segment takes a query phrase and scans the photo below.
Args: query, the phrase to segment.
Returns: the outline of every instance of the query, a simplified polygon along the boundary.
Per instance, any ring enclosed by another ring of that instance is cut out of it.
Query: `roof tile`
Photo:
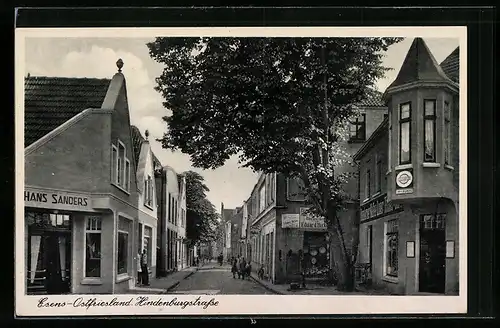
[[[37,77],[29,76],[25,78],[25,147],[26,147],[50,132],[87,108],[101,108],[110,83],[110,79],[80,78],[50,77]]]

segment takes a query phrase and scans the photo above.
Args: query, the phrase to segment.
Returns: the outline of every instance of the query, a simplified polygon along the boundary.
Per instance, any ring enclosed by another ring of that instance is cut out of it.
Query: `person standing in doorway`
[[[137,257],[137,285],[140,285],[142,282],[142,278],[141,261],[141,257],[140,250],[138,250]]]
[[[142,277],[142,281],[143,285],[148,286],[149,286],[149,279],[148,264],[148,260],[147,251],[144,249],[140,259],[141,265]]]

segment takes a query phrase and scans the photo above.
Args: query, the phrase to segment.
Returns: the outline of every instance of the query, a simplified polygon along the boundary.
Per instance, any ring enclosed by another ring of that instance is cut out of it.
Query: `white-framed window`
[[[385,225],[385,240],[384,244],[385,252],[385,275],[391,277],[398,278],[398,259],[399,239],[398,222],[397,218],[386,222]]]
[[[126,155],[126,149],[124,143],[118,140],[117,145],[118,146],[112,145],[112,173],[111,171],[112,178],[111,180],[113,184],[128,192],[130,189],[130,180],[131,168],[130,161]]]
[[[399,164],[409,164],[411,161],[411,103],[407,102],[400,105],[399,112]]]
[[[266,187],[265,183],[263,183],[259,190],[259,213],[263,212],[265,210],[266,206]]]
[[[436,162],[436,100],[432,100],[426,99],[424,102],[424,162]]]
[[[370,169],[366,169],[365,182],[365,198],[370,198],[371,196],[371,171]]]
[[[153,182],[151,176],[149,176],[145,179],[144,184],[144,204],[147,206],[152,207],[153,205]]]
[[[444,153],[444,164],[449,165],[451,164],[451,112],[450,105],[448,101],[444,101],[444,141],[443,139],[444,145],[443,149]]]
[[[83,270],[85,278],[101,278],[101,238],[102,224],[101,217],[95,216],[90,216],[85,218],[85,253],[84,270]]]
[[[375,193],[381,192],[382,176],[382,157],[380,156],[376,156],[375,161],[376,159],[375,166]]]
[[[118,162],[118,148],[114,145],[112,145],[112,155],[111,174],[111,182],[114,184],[118,184],[118,179],[117,181],[118,175],[118,170],[117,166]]]
[[[117,268],[117,274],[126,274],[128,271],[129,242],[130,224],[130,220],[119,216],[118,233],[118,245]]]

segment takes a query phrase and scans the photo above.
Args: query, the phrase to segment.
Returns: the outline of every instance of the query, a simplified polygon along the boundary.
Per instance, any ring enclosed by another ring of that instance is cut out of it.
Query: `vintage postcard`
[[[15,307],[17,316],[80,316],[143,315],[390,314],[465,313],[467,309],[467,119],[467,44],[465,27],[239,28],[90,28],[16,29],[16,218]]]

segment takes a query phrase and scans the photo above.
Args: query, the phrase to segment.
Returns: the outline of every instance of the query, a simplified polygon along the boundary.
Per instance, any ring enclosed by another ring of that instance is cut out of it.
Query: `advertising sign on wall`
[[[323,217],[320,217],[307,212],[309,208],[300,208],[300,222],[299,227],[300,229],[309,230],[327,230],[327,225]]]
[[[410,169],[408,170],[400,171],[396,176],[396,194],[409,194],[413,193],[413,177],[412,170]]]
[[[300,215],[298,214],[283,214],[282,217],[282,228],[299,228],[300,224]]]

